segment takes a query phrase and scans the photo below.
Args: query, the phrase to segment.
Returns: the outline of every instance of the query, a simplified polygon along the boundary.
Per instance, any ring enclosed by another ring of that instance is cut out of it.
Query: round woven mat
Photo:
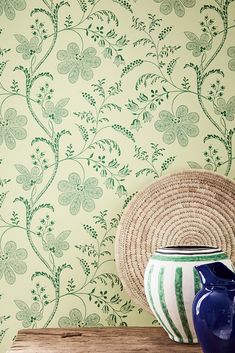
[[[228,178],[213,172],[197,170],[193,171],[189,170],[164,176],[141,191],[131,200],[124,212],[117,230],[115,245],[115,254],[117,270],[123,284],[130,297],[144,309],[150,310],[144,294],[144,271],[149,258],[159,247],[174,245],[202,246],[202,245],[218,247],[225,251],[235,263],[235,183]]]

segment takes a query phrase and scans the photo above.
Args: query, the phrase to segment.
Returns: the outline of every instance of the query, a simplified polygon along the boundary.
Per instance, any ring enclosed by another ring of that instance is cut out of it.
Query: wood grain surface
[[[67,329],[54,329],[50,328],[44,329],[34,329],[20,330],[12,347],[7,353],[69,353],[132,353],[136,352],[155,353],[202,353],[201,348],[197,345],[179,344],[170,340],[165,332],[162,328],[154,327],[124,327],[114,328],[109,327],[107,328],[89,328]]]

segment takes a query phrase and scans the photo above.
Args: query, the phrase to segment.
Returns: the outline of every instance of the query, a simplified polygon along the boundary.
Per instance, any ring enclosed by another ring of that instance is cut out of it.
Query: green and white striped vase
[[[200,280],[198,275],[193,266],[216,261],[224,263],[229,269],[233,269],[231,262],[225,253],[218,248],[206,247],[180,247],[167,247],[158,249],[151,257],[146,267],[144,279],[145,292],[149,306],[158,321],[166,331],[171,339],[177,342],[188,343],[197,343],[198,341],[193,325],[192,312],[192,305],[194,298],[200,287]]]

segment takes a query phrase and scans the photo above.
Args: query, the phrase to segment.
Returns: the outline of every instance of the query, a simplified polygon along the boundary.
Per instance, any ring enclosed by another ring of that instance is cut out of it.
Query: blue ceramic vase
[[[218,262],[196,266],[195,267],[199,274],[201,280],[202,288],[195,297],[193,304],[193,319],[196,333],[204,353],[235,353],[235,273],[233,272],[222,263]]]

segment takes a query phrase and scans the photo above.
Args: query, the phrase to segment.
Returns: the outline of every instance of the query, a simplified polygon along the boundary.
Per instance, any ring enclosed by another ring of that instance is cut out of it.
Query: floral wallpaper
[[[216,171],[234,179],[235,88],[235,55],[234,26],[235,4],[233,0],[80,0],[0,0],[0,242],[0,352],[5,353],[20,328],[55,327],[157,325],[154,317],[140,308],[126,295],[115,268],[114,249],[115,232],[123,210],[136,192],[162,175],[182,169],[201,168]]]

